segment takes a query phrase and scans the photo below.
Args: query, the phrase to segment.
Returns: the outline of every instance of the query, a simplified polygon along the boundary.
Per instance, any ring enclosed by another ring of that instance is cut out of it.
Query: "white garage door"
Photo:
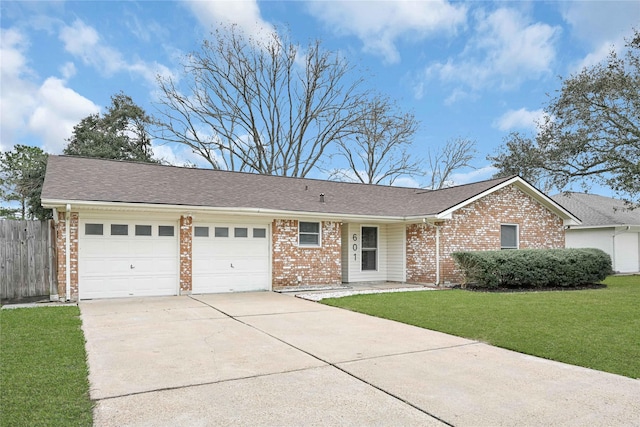
[[[639,261],[640,257],[639,252],[639,241],[640,243],[639,233],[628,232],[626,233],[622,233],[615,236],[615,265],[614,269],[619,272],[626,273],[636,272],[640,271]]]
[[[193,293],[213,293],[264,290],[270,290],[269,248],[269,239],[268,226],[263,224],[201,224],[194,224],[192,277],[193,281]]]
[[[178,290],[179,276],[178,243],[178,228],[176,222],[100,220],[87,219],[81,221],[79,233],[79,293],[81,299],[139,296],[151,296],[176,295]]]

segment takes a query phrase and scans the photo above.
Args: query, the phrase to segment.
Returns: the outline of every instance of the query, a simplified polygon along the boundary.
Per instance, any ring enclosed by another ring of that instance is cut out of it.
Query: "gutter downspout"
[[[438,224],[434,224],[436,231],[436,284],[439,288],[440,284],[440,227]]]
[[[54,248],[57,246],[57,228],[59,221],[57,208],[53,207],[52,210],[52,216],[54,227],[54,232],[56,233],[52,238],[51,234],[51,230],[48,230],[48,246],[49,248],[53,247]],[[53,269],[56,275],[55,280],[52,276],[51,282],[50,289],[50,302],[59,301],[58,287],[57,280],[57,264],[54,269]],[[55,292],[53,288],[55,284]],[[51,241],[53,238],[53,242]],[[56,244],[52,244],[55,242]]]
[[[70,301],[71,282],[70,267],[70,221],[71,205],[66,203],[65,226],[65,253],[66,291],[66,295],[65,297],[66,301]]]

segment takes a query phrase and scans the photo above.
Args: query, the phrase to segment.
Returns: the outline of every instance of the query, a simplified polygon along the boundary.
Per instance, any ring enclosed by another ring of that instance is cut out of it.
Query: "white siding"
[[[342,283],[349,283],[349,255],[351,250],[351,246],[349,240],[349,229],[348,224],[344,224],[342,228],[341,237],[341,265]]]
[[[565,242],[565,246],[568,248],[595,248],[603,250],[613,258],[613,228],[605,228],[601,229],[570,229],[566,231]]]
[[[393,224],[387,226],[387,234],[388,238],[387,243],[387,269],[388,273],[387,280],[392,281],[398,281],[402,282],[406,281],[406,228],[405,224]]]
[[[614,271],[627,273],[640,271],[640,234],[636,231],[627,231],[623,229],[617,229],[611,228],[591,229],[570,229],[566,231],[566,247],[571,248],[597,248],[602,250],[611,256]]]
[[[615,236],[615,242],[614,246],[615,256],[615,260],[614,271],[625,273],[640,272],[639,259],[639,245],[640,233],[634,232],[622,232]]]
[[[387,225],[383,224],[359,223],[351,223],[343,225],[343,229],[347,230],[346,240],[343,239],[343,260],[346,253],[348,259],[347,263],[347,281],[344,277],[344,267],[345,263],[343,261],[343,281],[354,282],[379,281],[384,281],[388,280],[387,271],[387,253]],[[378,228],[377,271],[362,271],[361,244],[361,226],[371,226]]]

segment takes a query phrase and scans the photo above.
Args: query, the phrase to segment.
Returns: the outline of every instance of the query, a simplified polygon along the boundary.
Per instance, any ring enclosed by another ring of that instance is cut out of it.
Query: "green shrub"
[[[611,259],[603,250],[587,248],[589,249],[535,249],[513,250],[470,252],[455,252],[452,256],[464,273],[464,285],[487,288],[508,287],[527,287],[536,288],[561,286],[566,287],[571,287],[600,282],[612,273]]]

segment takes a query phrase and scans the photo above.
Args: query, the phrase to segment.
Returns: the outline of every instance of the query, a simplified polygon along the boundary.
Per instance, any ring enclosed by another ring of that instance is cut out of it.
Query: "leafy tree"
[[[544,169],[541,155],[534,139],[517,132],[511,132],[504,140],[503,146],[499,148],[495,156],[487,156],[495,167],[500,168],[495,177],[501,177],[515,175],[519,175],[537,188],[546,193],[550,192],[554,188],[554,184],[549,172]]]
[[[352,69],[345,58],[322,49],[319,41],[312,42],[304,50],[275,31],[260,39],[246,37],[234,26],[213,32],[211,39],[204,41],[200,50],[186,57],[182,67],[184,72],[179,81],[170,77],[159,79],[161,96],[159,125],[161,139],[186,145],[214,167],[265,174],[303,177],[316,167],[329,145],[353,135],[367,94],[359,91],[363,79],[351,79],[349,73]]]
[[[378,96],[362,105],[362,110],[357,113],[359,119],[356,124],[355,137],[355,142],[350,139],[341,139],[337,141],[338,152],[335,156],[341,157],[347,161],[348,169],[333,169],[330,174],[332,178],[369,184],[393,183],[398,177],[415,175],[419,173],[419,160],[411,158],[407,151],[411,145],[413,136],[419,125],[413,114],[403,113],[387,98]]]
[[[472,167],[471,162],[475,157],[477,153],[475,141],[467,138],[459,137],[447,141],[444,147],[439,148],[433,151],[429,150],[427,161],[427,165],[430,170],[426,173],[431,177],[427,187],[434,190],[443,188],[451,185],[451,176],[455,170],[465,167]]]
[[[72,136],[68,141],[68,145],[63,149],[63,154],[121,160],[127,160],[147,162],[154,162],[150,135],[148,131],[152,121],[142,108],[135,104],[132,98],[122,93],[110,97],[112,102],[105,115],[92,114],[82,119],[80,123],[74,127]]]
[[[41,149],[37,147],[21,145],[16,145],[13,150],[0,153],[0,181],[2,200],[7,205],[0,210],[4,216],[9,218],[32,219],[47,219],[51,217],[51,211],[41,208],[40,196],[46,168],[47,154]],[[17,209],[11,207],[11,202],[17,202],[19,206]]]
[[[557,96],[551,99],[545,108],[546,116],[539,125],[539,133],[526,144],[527,152],[513,152],[524,146],[516,139],[508,139],[507,146],[496,156],[488,157],[502,174],[520,167],[528,168],[541,176],[548,176],[552,185],[559,190],[574,182],[597,183],[610,187],[630,203],[640,204],[640,31],[634,29],[634,36],[627,42],[624,57],[620,58],[615,51],[611,51],[606,60],[601,63],[588,67],[564,80]]]

